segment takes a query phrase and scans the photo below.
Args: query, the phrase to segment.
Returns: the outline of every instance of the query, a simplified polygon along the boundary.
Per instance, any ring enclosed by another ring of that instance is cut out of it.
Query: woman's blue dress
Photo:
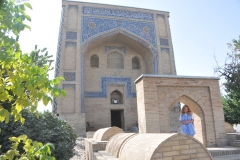
[[[196,134],[193,123],[189,123],[187,124],[182,124],[181,127],[182,129],[182,133],[190,136],[194,136]],[[189,115],[186,113],[180,115],[180,119],[182,122],[192,120],[193,118],[193,116]]]

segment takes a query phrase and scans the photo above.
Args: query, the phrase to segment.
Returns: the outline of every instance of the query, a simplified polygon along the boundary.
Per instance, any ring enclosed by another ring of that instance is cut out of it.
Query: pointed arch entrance
[[[146,73],[151,74],[157,74],[158,72],[158,60],[157,51],[155,47],[153,45],[142,38],[122,28],[118,28],[111,30],[90,38],[81,45],[80,57],[81,61],[81,74],[80,72],[81,80],[80,78],[81,84],[81,112],[85,114],[84,99],[85,98],[84,94],[85,88],[84,90],[85,79],[84,81],[85,73],[85,67],[84,63],[85,59],[85,54],[87,53],[94,48],[95,48],[101,45],[111,42],[119,42],[127,46],[130,46],[135,50],[141,55],[146,67]],[[99,65],[101,65],[101,62],[99,62]]]
[[[205,126],[204,113],[202,107],[189,97],[185,95],[183,95],[178,98],[170,105],[168,109],[169,119],[169,131],[170,133],[173,125],[179,125],[177,126],[181,127],[181,125],[179,122],[179,116],[181,112],[181,110],[179,111],[178,109],[178,114],[175,114],[173,115],[178,117],[173,117],[172,109],[176,107],[176,104],[182,103],[188,105],[192,112],[193,112],[194,120],[194,125],[196,133],[194,136],[194,138],[198,139],[201,143],[206,144],[206,135]],[[178,127],[178,131],[181,131],[181,128],[179,128]],[[176,113],[176,110],[175,111]]]

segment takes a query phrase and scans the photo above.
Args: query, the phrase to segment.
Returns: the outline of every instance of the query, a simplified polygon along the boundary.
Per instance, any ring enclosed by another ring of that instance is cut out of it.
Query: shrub
[[[19,122],[14,122],[13,117],[10,117],[10,120],[8,124],[4,123],[0,123],[0,127],[2,131],[0,135],[0,145],[2,145],[1,152],[4,153],[8,151],[11,147],[11,141],[8,139],[13,136],[17,137],[24,134],[34,141],[38,141],[44,143],[51,143],[55,146],[55,150],[52,151],[52,155],[58,160],[69,160],[73,155],[73,150],[77,136],[74,132],[74,128],[65,121],[60,119],[52,113],[48,112],[40,113],[39,118],[36,117],[36,114],[28,112],[27,110],[23,110],[22,113],[23,119],[24,117],[26,121],[23,125]],[[24,152],[21,149],[20,152]]]

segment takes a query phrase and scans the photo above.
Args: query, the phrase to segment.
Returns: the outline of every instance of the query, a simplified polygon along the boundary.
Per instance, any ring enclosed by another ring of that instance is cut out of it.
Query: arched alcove
[[[90,66],[93,67],[99,68],[99,57],[98,56],[94,54],[94,55],[91,56],[90,61]]]
[[[110,95],[111,104],[123,104],[123,96],[121,92],[117,90],[113,91]]]
[[[114,69],[123,69],[124,67],[124,58],[122,54],[115,51],[116,52],[109,53],[107,56],[107,68]]]
[[[204,119],[204,113],[200,105],[199,105],[193,100],[188,96],[184,95],[181,96],[170,105],[169,110],[169,130],[170,132],[173,127],[172,125],[177,126],[175,125],[179,124],[179,127],[181,127],[181,125],[179,121],[179,118],[181,111],[178,110],[178,114],[177,115],[175,114],[174,116],[178,116],[171,119],[172,109],[176,107],[176,105],[179,105],[179,103],[185,104],[189,106],[189,107],[193,113],[194,119],[194,125],[196,133],[194,136],[194,138],[198,139],[201,143],[206,144],[206,137]],[[181,131],[181,128],[179,128],[178,127],[178,131]]]
[[[140,59],[136,56],[132,58],[132,69],[140,69],[141,68],[140,65]]]
[[[64,56],[64,69],[74,70],[76,67],[76,47],[72,45],[70,45],[66,47],[66,50]]]
[[[71,7],[68,11],[68,29],[76,29],[77,27],[77,13],[76,9],[72,8]]]

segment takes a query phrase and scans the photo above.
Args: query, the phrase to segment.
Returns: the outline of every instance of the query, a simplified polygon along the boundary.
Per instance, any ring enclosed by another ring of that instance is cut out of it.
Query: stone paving
[[[76,155],[69,160],[84,160],[86,159],[85,156],[84,140],[84,138],[82,137],[78,137],[80,138],[77,138],[76,142],[76,146],[74,148],[74,153]]]

